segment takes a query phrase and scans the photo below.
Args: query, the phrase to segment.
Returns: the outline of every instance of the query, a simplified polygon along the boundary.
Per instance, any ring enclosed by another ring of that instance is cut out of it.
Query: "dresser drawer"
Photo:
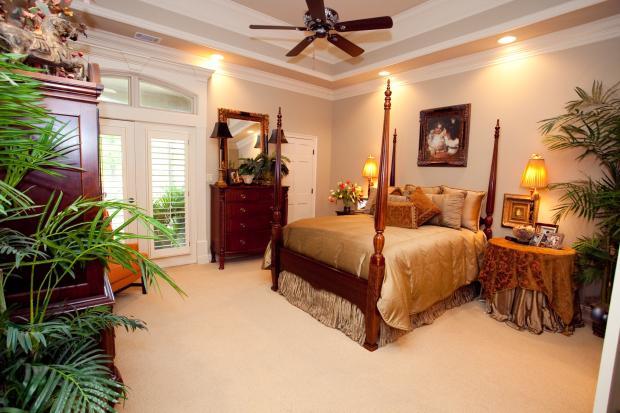
[[[251,217],[243,218],[229,219],[226,228],[227,232],[240,232],[251,231],[270,230],[271,226],[271,215],[260,215]]]
[[[264,230],[262,231],[232,232],[226,234],[226,250],[232,252],[239,252],[265,249],[270,239],[270,230]]]
[[[233,188],[226,191],[225,198],[227,202],[249,202],[262,201],[273,202],[274,196],[273,190],[269,189],[269,190]]]
[[[262,202],[260,203],[233,203],[227,204],[227,212],[229,220],[233,219],[238,220],[249,221],[253,219],[264,219],[265,216],[269,216],[272,212],[274,206],[269,203]]]

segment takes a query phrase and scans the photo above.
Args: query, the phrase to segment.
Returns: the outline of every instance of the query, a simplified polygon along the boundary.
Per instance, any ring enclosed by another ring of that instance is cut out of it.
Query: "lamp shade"
[[[544,188],[548,186],[547,173],[544,158],[537,154],[533,154],[529,160],[521,178],[521,186],[527,188],[531,188],[535,189]]]
[[[214,126],[213,131],[210,137],[216,139],[227,139],[232,138],[232,135],[230,131],[226,122],[218,122],[220,121],[216,122]]]
[[[268,143],[272,144],[276,144],[277,142],[277,133],[278,129],[273,129],[271,133],[271,135],[268,141]],[[288,143],[288,142],[285,137],[284,130],[281,129],[281,143],[284,144]]]
[[[372,155],[369,155],[364,165],[362,172],[362,176],[366,178],[370,178],[371,179],[377,177],[378,173],[378,167],[377,163],[375,159]]]

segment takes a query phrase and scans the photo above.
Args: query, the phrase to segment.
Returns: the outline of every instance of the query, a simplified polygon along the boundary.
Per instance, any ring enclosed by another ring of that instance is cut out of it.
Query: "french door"
[[[104,199],[121,199],[134,204],[146,211],[167,228],[172,235],[172,239],[163,238],[155,241],[140,240],[140,248],[147,251],[153,259],[191,254],[193,245],[190,221],[191,198],[189,188],[190,164],[189,147],[194,135],[193,129],[175,126],[105,119],[100,120],[100,162]],[[139,227],[134,223],[126,230],[139,234],[145,234],[147,229]],[[114,220],[113,227],[122,224],[127,217],[118,215]]]

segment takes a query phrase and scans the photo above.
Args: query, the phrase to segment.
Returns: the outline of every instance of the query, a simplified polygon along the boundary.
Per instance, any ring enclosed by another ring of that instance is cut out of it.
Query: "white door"
[[[286,133],[287,144],[282,145],[282,154],[289,159],[289,175],[283,180],[283,184],[289,186],[288,199],[288,222],[293,222],[300,219],[314,217],[315,211],[316,151],[316,137],[291,133]]]
[[[135,153],[134,126],[133,122],[105,119],[100,119],[100,169],[102,184],[103,196],[104,200],[121,200],[135,204],[136,197],[135,184],[135,163],[129,154]],[[112,224],[113,228],[117,228],[129,217],[118,214],[113,220]],[[136,223],[132,223],[126,228],[129,233],[136,233],[137,229]],[[113,210],[108,212],[112,214]]]
[[[106,119],[101,119],[100,145],[101,149],[100,161],[102,185],[105,199],[122,199],[135,204],[146,211],[163,224],[174,234],[174,240],[156,241],[139,240],[141,251],[147,251],[152,258],[169,258],[168,265],[175,265],[174,257],[192,254],[193,241],[190,229],[190,210],[191,206],[189,186],[190,156],[189,146],[195,135],[193,128]],[[143,235],[146,229],[138,228],[135,223],[128,227],[128,231]],[[125,218],[118,216],[112,226],[119,226]]]

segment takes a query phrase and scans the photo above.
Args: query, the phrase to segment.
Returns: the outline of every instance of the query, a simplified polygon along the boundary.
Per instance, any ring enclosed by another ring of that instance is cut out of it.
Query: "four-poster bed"
[[[407,294],[411,284],[428,287],[434,277],[419,277],[416,281],[401,277],[398,271],[403,271],[410,263],[398,244],[423,245],[426,250],[417,254],[415,262],[425,259],[428,249],[436,245],[447,250],[460,250],[458,259],[466,262],[457,272],[457,281],[449,279],[441,283],[454,285],[452,290],[432,291],[439,299],[407,308],[421,308],[420,317],[404,312],[407,316],[411,315],[411,325],[415,327],[430,322],[445,310],[471,300],[475,295],[473,282],[477,276],[478,265],[485,243],[485,238],[481,231],[457,230],[427,225],[416,230],[389,227],[391,242],[387,251],[390,265],[386,274],[386,258],[384,250],[386,243],[386,210],[388,206],[388,179],[391,98],[392,92],[388,80],[384,101],[384,117],[375,214],[374,218],[369,216],[331,217],[300,221],[286,228],[290,245],[285,245],[281,222],[280,203],[281,179],[280,172],[282,115],[278,112],[277,129],[275,180],[271,249],[267,254],[271,262],[272,290],[279,290],[291,303],[295,301],[286,293],[295,290],[296,296],[307,294],[311,296],[302,307],[313,307],[311,314],[326,324],[339,329],[371,351],[376,350],[379,345],[393,340],[411,327],[403,327],[402,318],[396,317],[401,310],[394,311],[394,303],[400,299],[411,301]],[[487,216],[481,222],[485,225],[484,234],[490,238],[493,212],[499,130],[499,121],[495,130],[495,141],[486,210]],[[350,250],[367,247],[372,239],[372,248],[367,254],[346,262]],[[312,247],[329,254],[338,249],[341,255],[334,259],[312,256]],[[338,234],[331,229],[336,219],[349,231],[338,240]],[[368,224],[374,219],[374,234],[362,233],[359,229]],[[382,288],[392,289],[390,294],[401,295],[397,298],[382,296]],[[317,309],[319,302],[330,303],[330,309]],[[388,326],[385,313],[397,314]],[[391,162],[391,175],[395,179],[395,163]],[[432,275],[442,277],[436,268]],[[291,279],[292,286],[283,283]],[[296,242],[291,238],[298,233]],[[428,244],[430,238],[436,244]]]

